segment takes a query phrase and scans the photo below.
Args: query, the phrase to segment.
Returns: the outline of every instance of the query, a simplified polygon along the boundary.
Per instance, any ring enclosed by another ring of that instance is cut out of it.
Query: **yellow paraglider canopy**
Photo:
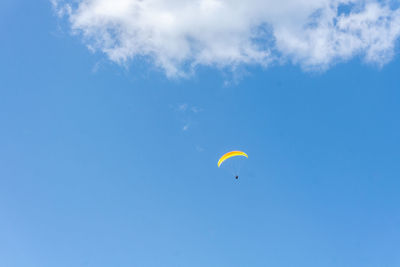
[[[219,159],[218,163],[218,167],[220,167],[221,164],[226,160],[232,157],[238,156],[242,156],[248,158],[248,155],[245,153],[241,151],[233,151],[229,152],[225,154]]]

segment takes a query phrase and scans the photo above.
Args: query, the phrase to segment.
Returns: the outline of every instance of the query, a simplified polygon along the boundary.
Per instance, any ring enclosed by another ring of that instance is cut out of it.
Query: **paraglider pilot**
[[[237,179],[238,179],[238,176],[234,177]]]

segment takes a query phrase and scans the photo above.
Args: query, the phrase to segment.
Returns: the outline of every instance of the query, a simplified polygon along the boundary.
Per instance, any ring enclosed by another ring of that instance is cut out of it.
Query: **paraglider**
[[[248,158],[248,156],[245,152],[239,151],[232,151],[223,155],[218,161],[218,167],[220,167],[223,162],[233,157],[241,156],[244,157]],[[235,179],[238,179],[238,175],[235,175]]]

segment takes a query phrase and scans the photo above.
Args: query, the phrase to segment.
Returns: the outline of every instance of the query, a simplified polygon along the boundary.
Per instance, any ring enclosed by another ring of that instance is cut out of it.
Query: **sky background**
[[[321,72],[305,71],[302,64],[273,64],[267,67],[256,65],[238,67],[235,71],[199,64],[189,77],[172,76],[161,66],[143,59],[134,60],[122,66],[110,61],[104,53],[89,51],[79,35],[72,35],[65,19],[59,18],[48,1],[2,0],[0,4],[0,34],[2,38],[0,55],[0,267],[140,266],[225,267],[245,266],[258,267],[400,267],[400,123],[400,61],[397,50],[392,60],[381,68],[373,64],[366,64],[360,55]],[[238,180],[225,170],[217,168],[217,160],[224,152],[239,149],[248,153]]]

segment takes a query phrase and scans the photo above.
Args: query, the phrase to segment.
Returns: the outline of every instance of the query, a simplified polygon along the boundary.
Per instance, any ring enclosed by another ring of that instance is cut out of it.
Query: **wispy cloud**
[[[202,111],[202,109],[198,107],[194,106],[192,106],[191,109],[192,112],[196,114]]]
[[[382,65],[391,60],[395,53],[395,44],[400,35],[400,9],[393,5],[394,1],[384,0],[251,0],[196,0],[192,1],[174,0],[112,0],[67,0],[63,1],[51,0],[58,14],[67,16],[73,32],[82,36],[88,47],[105,53],[111,60],[122,64],[139,57],[148,58],[169,76],[183,76],[193,71],[196,66],[202,65],[236,69],[239,65],[256,64],[264,66],[274,63],[292,62],[301,66],[307,70],[324,70],[336,63],[360,56],[367,62]]]
[[[182,111],[183,112],[187,110],[188,106],[189,105],[185,103],[183,104],[178,105],[178,111]]]
[[[185,124],[182,128],[183,131],[187,131],[189,128],[189,124]]]
[[[182,104],[175,105],[171,105],[171,106],[177,114],[178,115],[178,119],[182,122],[183,126],[182,127],[182,131],[188,131],[192,124],[194,124],[196,115],[202,111],[202,109],[196,106],[188,104],[189,103],[180,103]]]

